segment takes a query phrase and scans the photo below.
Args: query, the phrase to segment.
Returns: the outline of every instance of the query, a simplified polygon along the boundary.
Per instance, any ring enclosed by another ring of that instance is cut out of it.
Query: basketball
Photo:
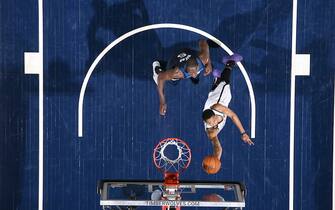
[[[211,174],[215,174],[219,171],[221,167],[221,163],[219,159],[217,157],[213,156],[207,156],[203,159],[202,166],[203,168],[206,173]]]
[[[217,202],[221,202],[225,201],[223,197],[217,194],[213,194],[215,193],[212,194],[204,195],[202,198],[203,201],[208,201]]]

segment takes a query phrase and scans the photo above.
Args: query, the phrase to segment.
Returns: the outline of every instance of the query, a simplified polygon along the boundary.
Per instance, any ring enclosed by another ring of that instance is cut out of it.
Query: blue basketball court
[[[180,180],[225,181],[237,181],[246,184],[245,210],[301,210],[332,209],[334,100],[335,44],[335,0],[316,1],[300,0],[254,0],[250,1],[216,0],[176,0],[172,1],[128,0],[82,0],[74,1],[2,0],[0,7],[0,210],[63,210],[67,209],[94,210],[102,209],[97,191],[97,182],[102,179],[131,180],[163,180],[163,174],[156,169],[152,158],[155,146],[160,140],[171,137],[179,138],[187,142],[192,152],[192,160],[187,170],[180,174]],[[186,79],[176,83],[166,83],[165,88],[168,109],[165,117],[160,116],[157,87],[152,78],[152,62],[156,60],[167,60],[177,51],[182,48],[198,49],[199,39],[215,40],[221,47],[210,47],[210,55],[215,68],[223,68],[222,57],[236,52],[243,56],[243,60],[232,72],[230,85],[232,97],[229,107],[236,113],[255,144],[250,146],[241,141],[239,131],[229,118],[219,137],[223,149],[220,172],[210,176],[202,170],[202,159],[213,152],[212,144],[207,137],[201,117],[204,105],[213,81],[213,75],[205,77],[201,74],[197,85]]]

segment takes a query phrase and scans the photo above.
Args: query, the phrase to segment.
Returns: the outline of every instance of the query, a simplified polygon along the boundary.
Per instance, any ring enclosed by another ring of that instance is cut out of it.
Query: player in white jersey
[[[246,143],[250,145],[254,144],[245,130],[237,115],[230,109],[228,107],[232,97],[230,89],[230,77],[232,69],[235,65],[235,63],[242,60],[242,56],[235,54],[224,59],[225,67],[223,71],[219,77],[215,79],[211,90],[208,95],[208,98],[205,104],[202,116],[204,123],[206,132],[209,138],[213,144],[214,154],[220,161],[222,153],[222,148],[218,136],[219,133],[225,125],[227,117],[228,117],[232,120],[239,130],[241,134],[241,139]]]

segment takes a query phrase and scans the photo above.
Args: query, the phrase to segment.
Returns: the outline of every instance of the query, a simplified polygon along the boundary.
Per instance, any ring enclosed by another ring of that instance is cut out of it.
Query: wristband
[[[241,137],[242,136],[245,134],[247,134],[246,130],[245,132],[241,133]]]

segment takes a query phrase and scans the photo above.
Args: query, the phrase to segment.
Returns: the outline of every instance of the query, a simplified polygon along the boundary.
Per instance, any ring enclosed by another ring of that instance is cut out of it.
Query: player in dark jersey
[[[168,61],[167,68],[164,69],[161,65],[159,61],[153,61],[153,79],[157,85],[158,95],[159,93],[160,106],[159,111],[160,115],[165,115],[167,108],[166,101],[164,93],[164,87],[165,81],[175,81],[183,79],[191,79],[193,83],[197,84],[199,80],[199,76],[201,72],[204,72],[204,77],[211,73],[212,68],[209,51],[209,47],[206,40],[199,40],[199,52],[191,49],[182,49],[177,53]]]

